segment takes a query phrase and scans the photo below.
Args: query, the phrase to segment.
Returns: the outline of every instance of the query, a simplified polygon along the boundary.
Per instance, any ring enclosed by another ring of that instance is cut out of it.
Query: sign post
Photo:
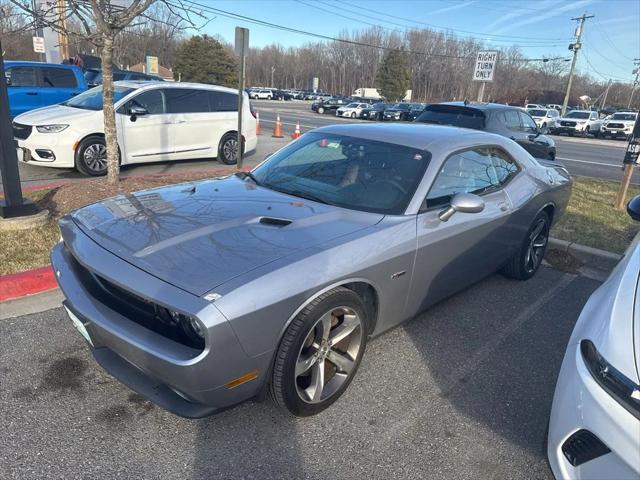
[[[33,49],[35,53],[45,53],[46,49],[45,48],[45,41],[44,37],[40,37],[34,36],[33,38],[32,36],[33,44]]]
[[[628,190],[634,170],[634,167],[640,163],[640,115],[637,116],[635,123],[634,128],[628,143],[623,163],[624,165],[624,172],[623,177],[616,200],[615,208],[623,211]]]
[[[145,73],[149,75],[158,75],[159,71],[158,64],[158,57],[156,56],[146,56],[145,59]]]
[[[482,82],[480,87],[477,101],[481,103],[484,99],[484,94],[486,82],[492,82],[493,80],[495,68],[497,62],[498,52],[496,51],[478,51],[472,80]]]
[[[10,218],[38,213],[34,203],[22,197],[22,193],[17,160],[17,153],[16,144],[14,140],[9,107],[7,88],[5,77],[1,40],[0,41],[0,173],[4,194],[4,199],[0,201],[0,218]]]
[[[239,58],[238,113],[238,122],[237,157],[237,168],[238,170],[242,169],[243,143],[242,138],[243,112],[245,80],[246,53],[248,49],[249,41],[249,29],[240,27],[235,27],[235,51]]]

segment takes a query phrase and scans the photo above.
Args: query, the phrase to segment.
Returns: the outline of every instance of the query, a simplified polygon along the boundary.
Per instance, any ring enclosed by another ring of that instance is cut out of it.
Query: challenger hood
[[[353,211],[309,201],[256,186],[253,182],[233,176],[225,178],[167,187],[118,196],[83,208],[72,213],[72,218],[82,231],[97,243],[120,258],[169,283],[198,296],[235,277],[295,252],[378,223],[384,215]]]

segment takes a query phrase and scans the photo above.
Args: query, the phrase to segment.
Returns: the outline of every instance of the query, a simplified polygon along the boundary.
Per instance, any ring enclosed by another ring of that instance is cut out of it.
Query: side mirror
[[[628,202],[627,207],[627,212],[633,220],[640,221],[640,195],[634,197]]]
[[[148,112],[146,108],[139,106],[132,106],[129,108],[129,112],[131,121],[136,121],[137,116],[144,116],[148,114]]]
[[[448,221],[456,212],[467,213],[476,213],[480,212],[484,209],[485,204],[481,197],[477,195],[469,193],[459,193],[454,195],[448,207],[439,213],[439,219],[444,222]]]

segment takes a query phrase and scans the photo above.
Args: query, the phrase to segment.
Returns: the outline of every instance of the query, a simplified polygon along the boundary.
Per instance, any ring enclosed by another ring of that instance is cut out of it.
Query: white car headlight
[[[37,131],[41,133],[58,133],[66,129],[70,125],[66,124],[52,124],[50,125],[42,125],[36,126]]]

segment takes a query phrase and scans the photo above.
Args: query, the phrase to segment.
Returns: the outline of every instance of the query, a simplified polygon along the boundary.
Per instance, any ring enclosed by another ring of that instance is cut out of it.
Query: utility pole
[[[631,72],[636,75],[633,83],[630,96],[629,101],[626,109],[630,109],[635,91],[635,89],[640,83],[640,58],[636,58],[633,65],[637,67]]]
[[[270,87],[273,87],[274,85],[274,73],[276,69],[276,67],[275,66],[271,66],[271,80]]]
[[[604,93],[603,100],[602,98],[601,110],[604,110],[606,106],[606,102],[610,87],[612,83],[612,79],[609,79],[607,85],[606,89]]]
[[[574,43],[570,44],[568,48],[573,51],[573,57],[569,75],[566,93],[563,104],[561,115],[564,116],[566,112],[569,100],[575,67],[576,65],[578,52],[581,47],[581,38],[583,31],[583,26],[586,19],[594,18],[594,15],[586,15],[584,14],[580,17],[572,18],[572,20],[578,22],[575,33],[575,39]]]

